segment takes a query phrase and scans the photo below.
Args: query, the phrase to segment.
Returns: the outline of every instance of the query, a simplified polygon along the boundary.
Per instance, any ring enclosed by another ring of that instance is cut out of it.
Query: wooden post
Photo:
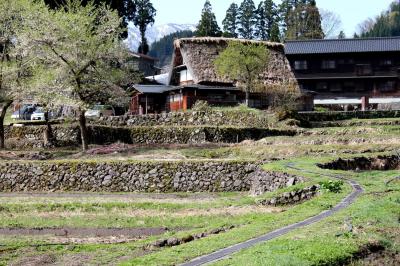
[[[145,110],[146,108],[145,113],[147,116],[148,112],[148,97],[146,94],[146,96],[145,100],[146,98],[145,103]]]
[[[369,104],[369,97],[367,96],[365,96],[361,98],[361,110],[364,111],[368,110]]]

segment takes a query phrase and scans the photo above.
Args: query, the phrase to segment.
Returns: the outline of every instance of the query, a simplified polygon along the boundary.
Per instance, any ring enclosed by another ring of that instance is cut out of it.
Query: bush
[[[257,89],[260,92],[265,93],[268,100],[268,104],[270,109],[277,112],[282,111],[291,111],[299,109],[301,94],[297,84],[293,83],[286,83],[282,84],[271,84],[267,85],[263,84],[260,84]]]
[[[336,181],[328,180],[330,181],[325,181],[320,183],[321,189],[329,192],[336,193],[340,193],[342,191],[343,181]]]
[[[297,112],[293,110],[278,110],[276,113],[278,121],[283,121],[288,119],[292,119],[296,120],[297,114]]]
[[[197,101],[196,101],[192,108],[193,111],[196,111],[208,113],[212,111],[212,109],[210,105],[209,105],[207,101],[199,100]]]

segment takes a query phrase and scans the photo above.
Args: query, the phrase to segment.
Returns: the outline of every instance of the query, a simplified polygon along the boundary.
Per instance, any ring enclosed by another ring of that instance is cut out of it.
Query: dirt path
[[[167,228],[123,228],[120,229],[116,228],[42,228],[35,229],[15,228],[0,228],[0,235],[17,236],[15,235],[38,236],[49,235],[61,237],[98,237],[121,236],[125,236],[134,238],[147,236],[160,235],[168,231]]]
[[[244,249],[249,248],[257,244],[269,241],[278,237],[286,234],[292,231],[315,223],[320,221],[334,214],[339,211],[344,209],[351,205],[360,194],[364,191],[362,187],[356,182],[336,175],[328,175],[315,172],[309,171],[296,167],[294,163],[288,163],[285,167],[307,173],[317,174],[343,180],[349,183],[352,187],[353,191],[337,205],[333,208],[327,211],[325,211],[316,216],[307,219],[302,221],[276,230],[261,236],[217,251],[207,255],[196,258],[192,260],[180,265],[183,266],[194,266],[207,264],[221,260],[235,253]]]
[[[178,194],[168,194],[146,193],[123,193],[119,194],[115,193],[95,193],[75,192],[77,193],[71,192],[36,192],[9,192],[0,192],[0,198],[7,198],[30,197],[39,198],[43,197],[54,198],[92,198],[90,197],[97,198],[123,199],[127,198],[132,199],[182,199],[203,200],[207,200],[214,199],[219,198],[211,193],[197,193],[180,195]]]

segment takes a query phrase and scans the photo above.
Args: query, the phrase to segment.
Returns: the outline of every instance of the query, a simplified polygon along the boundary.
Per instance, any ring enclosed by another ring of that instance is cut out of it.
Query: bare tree
[[[327,39],[336,38],[342,30],[342,23],[341,19],[339,15],[329,10],[321,9],[320,10],[320,11],[322,19],[322,28]]]
[[[357,26],[359,35],[363,35],[361,34],[371,31],[374,26],[376,22],[376,20],[371,18],[368,18]]]

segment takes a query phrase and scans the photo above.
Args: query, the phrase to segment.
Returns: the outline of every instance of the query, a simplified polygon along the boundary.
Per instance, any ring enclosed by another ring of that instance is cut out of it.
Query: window
[[[335,69],[336,67],[336,61],[332,60],[323,60],[322,63],[321,68],[324,69]]]
[[[333,83],[332,85],[331,83],[330,90],[332,92],[340,92],[342,91],[342,87],[340,83]]]
[[[396,86],[396,82],[394,81],[389,81],[381,83],[380,87],[380,91],[383,92],[390,92],[394,91]]]
[[[349,81],[345,82],[343,84],[343,90],[347,92],[350,92],[355,90],[355,82]]]
[[[338,65],[350,65],[354,64],[354,59],[350,59],[352,58],[348,59],[339,59],[337,62]]]
[[[318,84],[317,82],[316,90],[320,91],[324,91],[328,90],[328,84],[325,82],[319,82]]]
[[[368,76],[373,75],[373,73],[372,68],[370,64],[358,64],[360,65],[356,65],[356,74],[359,76]]]
[[[299,60],[294,62],[294,66],[295,70],[306,70],[308,69],[308,65],[306,60]]]
[[[189,71],[187,70],[182,70],[180,73],[180,82],[192,81],[193,79]]]
[[[181,102],[183,99],[182,94],[176,94],[174,95],[169,95],[167,98],[167,102],[173,103],[176,102]]]
[[[390,59],[384,59],[386,60],[381,60],[380,63],[381,66],[391,66],[393,65],[393,61]]]

